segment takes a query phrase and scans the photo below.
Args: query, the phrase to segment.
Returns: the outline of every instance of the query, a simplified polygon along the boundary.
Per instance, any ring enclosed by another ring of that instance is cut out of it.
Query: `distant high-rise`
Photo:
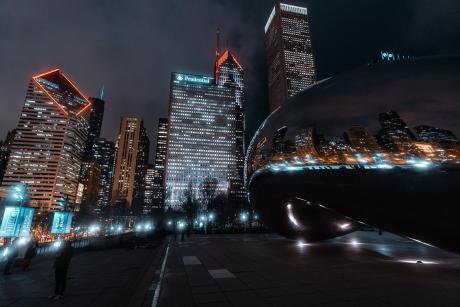
[[[452,131],[425,125],[422,125],[414,127],[414,130],[418,136],[418,139],[423,141],[432,142],[437,142],[441,143],[450,142],[458,142],[458,139]]]
[[[397,112],[393,111],[383,113],[379,114],[379,121],[382,127],[377,136],[378,142],[381,147],[389,151],[396,152],[406,153],[410,151],[411,145],[414,140],[415,140],[415,136],[406,123],[402,120]]]
[[[360,125],[355,124],[350,127],[345,133],[345,138],[350,146],[357,152],[362,154],[369,153],[374,153],[379,152],[380,148],[375,137],[368,132],[365,128]]]
[[[296,154],[302,157],[309,156],[315,157],[319,155],[315,147],[316,138],[316,130],[312,127],[301,129],[297,132],[294,139],[295,141]]]
[[[99,165],[101,170],[100,180],[99,187],[100,185],[99,194],[97,200],[97,206],[96,210],[98,215],[105,212],[109,208],[111,200],[112,183],[114,162],[115,158],[115,146],[114,142],[108,140],[103,138],[96,138],[93,145],[92,152],[93,157],[94,157]]]
[[[165,175],[165,205],[166,209],[180,210],[189,187],[192,188],[193,197],[199,201],[202,210],[206,210],[206,202],[203,193],[203,187],[206,182],[216,182],[214,194],[239,195],[241,192],[231,192],[237,186],[237,182],[244,182],[239,173],[239,165],[237,150],[237,126],[240,125],[237,113],[238,97],[240,89],[233,86],[219,85],[219,80],[223,75],[222,71],[218,80],[205,76],[176,73],[172,73],[170,88],[168,142]]]
[[[92,155],[91,149],[92,150],[95,139],[100,137],[100,135],[103,119],[105,105],[105,101],[99,98],[94,98],[90,97],[89,99],[92,104],[89,121],[89,130],[87,142],[85,152],[86,156]]]
[[[268,80],[270,111],[273,111],[285,103],[288,98],[302,91],[312,84],[316,81],[316,70],[314,60],[311,37],[309,26],[307,8],[285,4],[277,2],[274,7],[265,26],[268,73]]]
[[[152,213],[153,205],[154,182],[155,176],[155,171],[154,166],[153,164],[149,164],[146,169],[146,173],[144,179],[144,190],[143,188],[144,198],[142,208],[142,214],[144,215],[148,215]]]
[[[11,145],[12,145],[14,138],[16,134],[16,130],[14,129],[10,131],[8,131],[5,141],[0,141],[0,182],[2,182],[4,174],[6,170],[7,165],[10,154]]]
[[[164,208],[164,198],[165,194],[164,189],[164,176],[166,161],[167,140],[168,128],[168,118],[159,118],[158,124],[156,146],[155,158],[154,163],[154,171],[153,194],[153,202],[152,207],[157,210]]]
[[[112,203],[125,204],[129,209],[136,201],[136,205],[142,205],[143,199],[143,193],[144,177],[148,161],[149,145],[149,140],[143,124],[143,120],[139,117],[122,117],[119,134],[116,147],[116,157],[114,166],[114,170],[112,192]]]
[[[79,183],[81,195],[79,195],[77,203],[79,203],[79,213],[81,218],[85,219],[89,218],[94,217],[98,214],[99,209],[97,205],[98,200],[101,188],[100,182],[102,173],[101,171],[101,167],[98,163],[94,157],[86,157],[82,163]]]
[[[55,211],[60,209],[60,202],[62,198],[67,198],[70,205],[75,202],[80,170],[88,133],[89,121],[90,102],[66,75],[57,69],[32,77],[29,84],[24,104],[17,127],[17,133],[11,146],[11,154],[3,181],[3,185],[7,187],[13,186],[20,182],[26,183],[28,187],[29,205],[44,211]]]

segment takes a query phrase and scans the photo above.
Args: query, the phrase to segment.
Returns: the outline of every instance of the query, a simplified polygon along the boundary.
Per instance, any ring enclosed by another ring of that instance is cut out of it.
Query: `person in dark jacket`
[[[23,264],[23,270],[25,270],[29,269],[32,260],[36,255],[37,251],[37,245],[35,241],[35,240],[32,239],[28,244],[24,257]]]
[[[55,290],[54,296],[49,297],[55,300],[58,300],[62,298],[66,285],[67,274],[68,268],[74,252],[74,248],[72,246],[70,241],[66,241],[65,245],[60,254],[56,259],[54,263],[55,275],[55,283],[56,281]]]
[[[10,270],[14,263],[18,255],[18,249],[17,245],[15,241],[12,241],[8,247],[7,253],[6,256],[6,263],[4,269],[4,275],[8,275],[11,274]]]

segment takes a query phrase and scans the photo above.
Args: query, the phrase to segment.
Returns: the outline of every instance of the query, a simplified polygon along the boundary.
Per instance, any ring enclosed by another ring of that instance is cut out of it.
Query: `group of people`
[[[12,241],[5,248],[6,253],[4,254],[6,259],[3,271],[4,275],[10,275],[12,267],[16,264],[20,265],[24,271],[28,270],[30,268],[32,260],[37,255],[37,242],[33,239],[28,241],[25,250],[23,258],[19,258],[20,245],[17,239]],[[67,273],[70,263],[74,253],[74,249],[71,242],[67,240],[64,246],[54,261],[55,285],[55,289],[54,294],[49,296],[48,299],[58,300],[62,298],[66,287]]]

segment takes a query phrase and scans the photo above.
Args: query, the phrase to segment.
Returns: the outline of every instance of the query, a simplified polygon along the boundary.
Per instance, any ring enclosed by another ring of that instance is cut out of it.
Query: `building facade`
[[[265,26],[267,60],[268,70],[268,80],[270,111],[272,112],[285,103],[288,98],[302,91],[315,82],[316,82],[316,72],[308,17],[307,8],[285,4],[277,2],[274,7]]]
[[[37,208],[42,211],[53,211],[60,210],[60,199],[68,199],[69,204],[74,204],[78,185],[80,169],[87,139],[89,124],[89,112],[91,108],[91,103],[74,84],[71,80],[58,69],[33,76],[29,84],[24,104],[17,127],[17,133],[11,146],[11,154],[3,181],[3,186],[10,187],[21,182],[27,184],[29,201],[30,206]]]
[[[149,140],[143,124],[143,120],[139,117],[122,117],[119,134],[116,147],[116,155],[114,169],[112,192],[112,203],[124,204],[127,208],[131,208],[134,203],[140,206],[142,205],[143,197],[144,178],[148,161],[149,147]]]
[[[365,128],[360,125],[355,124],[350,127],[345,133],[345,138],[348,144],[358,153],[363,154],[367,154],[379,152],[380,148],[375,137],[368,132]]]
[[[390,111],[379,114],[379,122],[381,126],[381,130],[377,133],[377,139],[380,146],[384,149],[391,152],[398,152],[405,153],[410,152],[412,142],[416,139],[414,133],[410,129],[406,123],[400,118],[399,114],[395,111]]]
[[[164,182],[164,178],[166,161],[166,157],[168,129],[168,118],[159,118],[157,132],[156,148],[154,164],[154,173],[153,192],[152,199],[153,197],[152,209],[161,211],[164,207],[164,199],[165,195]]]
[[[100,167],[101,171],[99,186],[100,186],[99,193],[97,200],[97,206],[96,210],[98,215],[100,215],[107,211],[110,206],[111,200],[112,184],[114,163],[115,157],[115,143],[104,138],[96,138],[93,145],[92,150],[92,155],[96,160]]]
[[[172,73],[170,86],[169,119],[166,168],[165,173],[165,209],[181,210],[187,193],[192,188],[193,198],[197,200],[201,210],[206,210],[206,202],[203,190],[205,183],[209,181],[216,182],[215,189],[215,194],[231,194],[236,181],[241,181],[239,170],[237,153],[236,128],[238,124],[236,111],[238,88],[220,85],[211,77],[178,73]]]
[[[99,210],[98,205],[98,201],[101,188],[100,182],[101,182],[102,171],[101,167],[98,163],[94,157],[86,157],[82,163],[79,184],[79,191],[76,202],[79,208],[79,212],[80,218],[85,219],[95,218],[98,214]]]
[[[144,187],[143,191],[144,195],[144,199],[142,209],[142,214],[145,215],[149,215],[152,213],[153,205],[154,182],[155,176],[155,169],[153,164],[149,164],[146,169],[146,171],[144,179]]]
[[[244,105],[245,96],[244,93],[244,69],[228,48],[222,55],[217,57],[215,68],[215,85],[234,89],[235,93],[235,102],[234,106],[235,122],[233,133],[235,142],[236,172],[236,176],[233,177],[231,181],[230,193],[233,199],[239,202],[243,202],[245,198],[244,171],[245,150],[244,137],[245,128]]]
[[[5,140],[0,142],[0,182],[2,182],[7,166],[11,150],[11,146],[13,142],[16,132],[16,130],[12,129],[14,130],[8,131],[8,132]]]
[[[92,150],[95,139],[100,137],[100,134],[102,126],[104,111],[105,105],[105,101],[101,99],[97,98],[90,97],[89,99],[92,104],[89,121],[89,129],[87,142],[85,152],[86,157],[92,155],[91,149]]]
[[[425,125],[420,125],[413,128],[417,135],[419,140],[423,141],[444,143],[457,142],[459,141],[457,137],[452,131]]]

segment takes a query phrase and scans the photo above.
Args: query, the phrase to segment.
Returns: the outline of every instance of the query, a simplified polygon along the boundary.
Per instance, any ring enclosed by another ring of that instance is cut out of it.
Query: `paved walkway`
[[[33,306],[141,306],[144,301],[149,300],[145,295],[152,295],[147,291],[160,258],[161,248],[150,245],[143,248],[133,250],[121,249],[109,249],[97,251],[88,251],[75,254],[70,265],[66,292],[64,298],[59,301],[50,301],[46,297],[54,292],[54,276],[53,265],[54,257],[37,258],[33,263],[30,271],[24,272],[19,268],[12,269],[12,275],[4,276],[0,274],[0,306],[16,306],[20,307]]]
[[[389,234],[380,236],[376,233],[359,232],[325,243],[309,245],[299,245],[294,242],[272,235],[228,235],[194,236],[188,241],[171,243],[160,299],[160,306],[364,306],[460,306],[460,256],[455,255]],[[416,264],[417,260],[422,260],[424,264]]]

